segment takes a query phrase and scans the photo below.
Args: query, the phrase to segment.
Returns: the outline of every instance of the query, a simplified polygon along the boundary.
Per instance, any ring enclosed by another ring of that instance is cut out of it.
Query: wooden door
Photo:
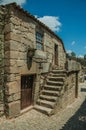
[[[26,76],[21,76],[21,109],[23,109],[31,105],[32,101],[32,91],[33,85],[34,75],[24,75]]]
[[[54,57],[55,55],[54,60],[54,64],[57,65],[58,65],[58,45],[55,45],[54,48],[54,54],[55,52]]]

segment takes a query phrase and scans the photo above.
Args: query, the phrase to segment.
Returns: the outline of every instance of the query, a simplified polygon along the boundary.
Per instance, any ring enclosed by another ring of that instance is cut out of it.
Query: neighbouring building
[[[15,3],[11,3],[11,4],[0,6],[0,114],[4,114],[8,117],[15,117],[19,115],[24,111],[29,109],[30,108],[34,108],[49,115],[53,114],[54,113],[61,108],[74,101],[75,97],[77,97],[78,93],[78,70],[76,66],[76,68],[72,68],[71,66],[77,65],[74,63],[70,63],[66,61],[66,54],[65,50],[64,45],[60,37],[59,37],[45,25],[42,23],[29,13],[21,8]],[[68,66],[70,66],[70,69],[68,71]]]

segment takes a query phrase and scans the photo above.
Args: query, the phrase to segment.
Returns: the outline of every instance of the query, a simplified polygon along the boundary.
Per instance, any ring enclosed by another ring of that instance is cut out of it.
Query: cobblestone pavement
[[[63,110],[62,110],[58,113],[57,113],[54,115],[50,117],[49,117],[34,110],[30,110],[30,111],[14,119],[6,120],[4,116],[3,119],[0,119],[0,130],[86,130],[86,101],[84,101],[86,94],[86,82],[84,83],[82,83],[78,86],[80,86],[79,93],[79,98],[74,101],[73,103]]]

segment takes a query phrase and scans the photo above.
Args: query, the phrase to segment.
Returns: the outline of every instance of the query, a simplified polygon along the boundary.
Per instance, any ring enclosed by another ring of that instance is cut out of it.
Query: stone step
[[[62,88],[62,86],[58,86],[48,85],[44,85],[44,89],[49,90],[53,90],[60,91]]]
[[[53,70],[50,72],[61,74],[62,73],[66,73],[66,71],[64,70],[55,70],[57,69]]]
[[[55,82],[57,81],[53,81],[47,80],[46,84],[47,82],[47,85],[52,85],[63,86],[63,82],[59,81]]]
[[[53,110],[51,108],[43,107],[45,106],[35,105],[34,108],[35,109],[38,111],[42,112],[44,114],[49,115],[47,116],[51,115]]]
[[[63,78],[67,75],[65,74],[60,74],[50,73],[49,76],[56,77],[63,77]]]
[[[37,102],[38,105],[47,107],[48,108],[54,108],[55,104],[55,102],[48,101],[46,100],[38,99]]]
[[[64,81],[65,78],[64,77],[60,77],[59,75],[59,77],[47,76],[47,80],[48,79],[52,81]]]
[[[41,94],[39,98],[45,100],[53,102],[56,102],[58,97],[54,96],[42,95]]]
[[[65,70],[55,70],[55,69],[51,71],[48,75],[46,79],[46,83],[43,87],[43,90],[41,91],[41,95],[39,95],[39,97],[37,101],[35,106],[34,107],[35,109],[45,114],[50,115],[54,114],[54,110],[55,106],[59,100],[60,92],[61,91],[64,84],[64,79],[65,81],[66,74]]]
[[[48,95],[55,96],[59,97],[60,95],[59,91],[55,91],[47,90],[43,90],[42,93],[44,95]]]

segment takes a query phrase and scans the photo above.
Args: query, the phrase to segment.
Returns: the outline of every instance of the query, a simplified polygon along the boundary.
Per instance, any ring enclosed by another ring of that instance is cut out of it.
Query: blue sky
[[[66,50],[66,51],[70,52],[73,51],[75,52],[77,56],[81,56],[85,54],[86,54],[86,0],[26,0],[2,0],[2,2],[0,4],[10,2],[14,2],[14,1],[21,5],[22,7],[33,15],[37,17],[40,20],[46,24],[59,36],[60,36],[64,43]]]

